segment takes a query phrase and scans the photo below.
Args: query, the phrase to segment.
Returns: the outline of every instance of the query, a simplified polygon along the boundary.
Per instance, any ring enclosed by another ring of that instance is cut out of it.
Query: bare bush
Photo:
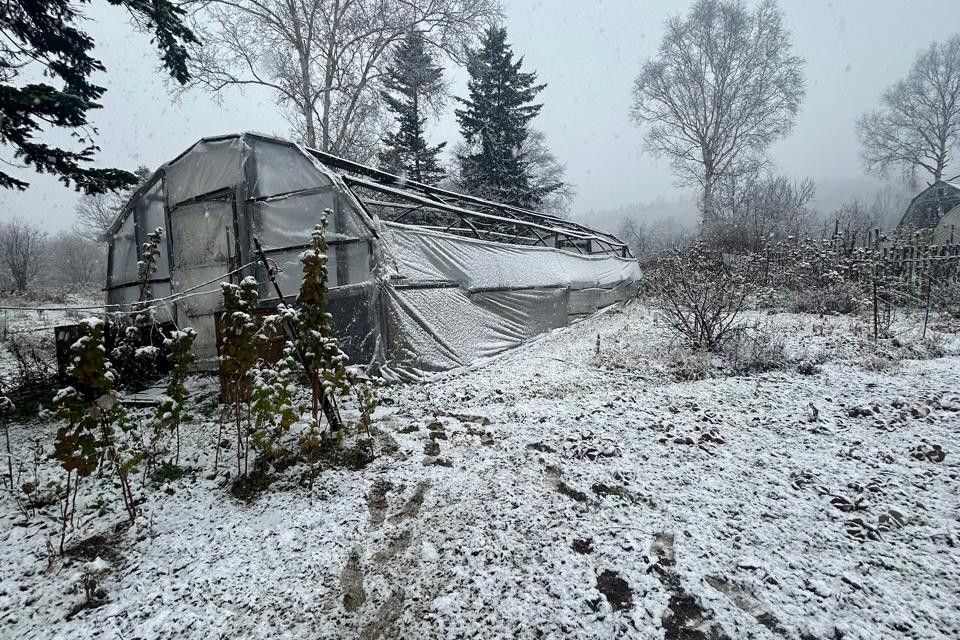
[[[785,350],[785,343],[782,337],[757,327],[753,327],[732,334],[730,339],[723,346],[723,353],[727,365],[734,374],[743,375],[761,373],[777,370],[784,368],[788,362]]]
[[[710,353],[700,350],[691,351],[676,349],[671,349],[667,355],[667,366],[674,379],[679,382],[695,381],[707,379],[711,375],[712,365],[712,357]]]
[[[747,253],[761,251],[768,243],[807,235],[813,222],[813,215],[809,206],[816,192],[814,182],[808,178],[798,183],[784,176],[752,174],[745,177],[729,176],[718,182],[715,203],[718,222],[710,231],[709,239],[714,246],[735,253]]]
[[[646,289],[651,295],[653,305],[676,338],[680,338],[692,348],[715,352],[736,332],[742,329],[739,319],[752,288],[748,280],[734,266],[725,262],[719,253],[707,251],[702,245],[695,245],[686,251],[671,251],[649,268],[647,275]]]
[[[8,271],[13,285],[19,292],[23,292],[42,272],[46,257],[48,245],[47,234],[38,227],[17,217],[4,224],[0,225],[0,259]]]

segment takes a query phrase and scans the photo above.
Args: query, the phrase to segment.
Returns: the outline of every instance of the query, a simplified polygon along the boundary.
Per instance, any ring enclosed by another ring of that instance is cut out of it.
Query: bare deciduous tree
[[[700,185],[703,197],[702,209],[705,226],[715,223],[714,189],[718,179],[755,169],[769,145],[790,132],[805,91],[802,70],[804,61],[791,53],[790,33],[782,26],[781,14],[773,0],[763,0],[752,13],[738,0],[698,0],[686,17],[675,16],[666,22],[666,32],[657,57],[644,63],[634,85],[632,115],[636,123],[648,125],[645,142],[652,153],[668,158],[681,182]]]
[[[49,263],[52,269],[51,277],[61,283],[73,285],[86,285],[104,281],[106,266],[106,246],[97,240],[85,237],[76,232],[65,231],[58,233],[49,243]]]
[[[14,218],[0,226],[0,259],[8,271],[14,285],[19,292],[23,292],[40,274],[44,266],[48,247],[47,234],[38,227],[27,222],[20,218]]]
[[[886,90],[881,98],[881,109],[863,115],[858,122],[857,128],[862,147],[862,156],[867,168],[885,176],[892,170],[902,170],[911,177],[918,169],[929,173],[935,183],[941,179],[950,160],[950,153],[960,145],[960,35],[955,35],[943,43],[935,42],[917,58],[906,77]]]
[[[813,221],[813,214],[809,207],[816,191],[814,182],[808,178],[796,183],[785,176],[754,174],[743,178],[728,177],[718,182],[715,200],[718,222],[712,242],[728,251],[749,253],[759,251],[768,243],[792,237],[807,236]]]
[[[76,204],[76,232],[84,238],[91,240],[104,242],[108,240],[108,233],[114,221],[135,190],[147,180],[152,173],[146,166],[140,166],[133,172],[139,183],[127,190],[82,196]]]
[[[668,252],[648,268],[645,279],[652,305],[659,312],[659,319],[669,327],[676,337],[681,339],[694,349],[717,352],[728,339],[743,328],[739,320],[753,286],[740,270],[725,262],[719,252],[708,250],[701,245],[694,245],[686,250],[675,250]]]
[[[430,46],[459,61],[464,59],[466,49],[485,24],[497,20],[501,14],[499,0],[186,0],[185,5],[191,12],[191,26],[202,43],[191,50],[191,83],[221,95],[228,89],[254,86],[269,90],[288,113],[292,125],[303,144],[363,161],[371,156],[380,136],[380,81],[389,62],[389,51],[414,27],[422,33]]]
[[[566,166],[549,150],[544,133],[535,129],[530,129],[528,137],[521,146],[521,153],[528,167],[531,191],[546,193],[538,208],[543,212],[553,215],[566,215],[577,191],[573,185],[565,181]]]
[[[673,218],[662,218],[651,220],[638,220],[631,217],[627,217],[622,220],[618,228],[617,234],[620,239],[627,243],[633,256],[642,262],[669,250],[679,251],[687,248],[691,241],[691,230]]]

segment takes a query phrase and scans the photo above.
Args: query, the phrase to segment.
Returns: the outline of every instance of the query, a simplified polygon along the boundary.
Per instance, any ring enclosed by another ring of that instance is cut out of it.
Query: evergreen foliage
[[[539,114],[542,104],[534,103],[536,96],[546,85],[536,83],[536,73],[520,71],[524,59],[514,60],[511,46],[506,42],[506,29],[492,26],[484,34],[479,48],[471,53],[467,67],[469,75],[467,98],[456,98],[464,106],[455,112],[467,147],[458,157],[461,187],[469,193],[516,206],[537,209],[546,196],[563,187],[561,182],[535,183],[529,158],[524,148],[530,133],[529,122]]]
[[[13,148],[13,157],[41,172],[57,176],[61,182],[89,194],[103,193],[133,184],[137,178],[126,170],[88,167],[98,149],[94,139],[97,130],[88,122],[88,111],[100,108],[99,100],[106,90],[90,81],[92,74],[106,71],[103,63],[91,55],[95,45],[93,38],[77,26],[84,19],[79,6],[90,0],[31,0],[0,3],[0,32],[3,36],[0,46],[0,142]],[[194,35],[183,23],[185,11],[170,0],[107,0],[113,5],[127,9],[133,19],[149,30],[160,52],[163,65],[176,82],[185,83],[189,78],[185,45],[196,42]],[[52,146],[35,139],[49,127],[64,128],[81,147],[77,152]],[[61,83],[60,89],[45,83],[30,83],[15,87],[13,81],[32,63],[40,63],[46,76]],[[26,189],[30,183],[0,171],[0,188]]]
[[[431,184],[437,183],[445,176],[438,157],[446,143],[430,147],[425,138],[425,125],[428,113],[438,106],[444,91],[442,71],[427,48],[424,37],[419,31],[411,30],[394,51],[393,62],[388,68],[381,95],[388,109],[395,117],[397,131],[389,133],[383,138],[384,149],[378,154],[380,167],[386,171],[404,176],[415,181]]]

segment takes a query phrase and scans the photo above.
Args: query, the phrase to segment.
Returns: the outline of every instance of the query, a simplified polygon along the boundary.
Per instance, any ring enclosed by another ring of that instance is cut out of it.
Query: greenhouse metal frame
[[[150,282],[158,320],[197,329],[198,368],[216,369],[218,320],[222,307],[219,282],[254,277],[260,285],[261,306],[266,314],[280,301],[269,276],[274,276],[285,301],[294,302],[302,275],[299,258],[323,209],[334,212],[328,221],[329,309],[341,346],[354,363],[376,363],[387,378],[412,379],[488,357],[629,296],[640,273],[625,244],[612,235],[566,219],[506,205],[412,181],[271,136],[243,133],[202,139],[156,171],[134,194],[110,229],[106,297],[108,310],[126,311],[139,301],[138,263],[147,234],[158,226],[164,230],[157,270]],[[258,258],[254,238],[262,245],[267,264]]]

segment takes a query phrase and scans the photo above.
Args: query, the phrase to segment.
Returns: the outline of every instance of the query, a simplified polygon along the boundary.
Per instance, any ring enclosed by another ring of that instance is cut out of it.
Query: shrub
[[[668,352],[667,359],[667,366],[674,379],[681,382],[703,380],[711,376],[712,358],[710,353],[700,350],[692,351],[673,349]]]
[[[869,355],[861,361],[861,367],[867,371],[876,372],[884,372],[896,370],[899,366],[899,360],[891,354],[877,352]]]
[[[686,251],[672,251],[650,268],[647,278],[647,286],[652,295],[652,303],[673,333],[694,350],[717,351],[740,327],[738,321],[752,288],[747,281],[732,265],[725,263],[721,255],[707,250],[701,245],[695,245]]]
[[[781,369],[787,364],[784,339],[755,327],[735,332],[723,347],[723,353],[727,364],[733,373],[741,375],[759,373]]]

